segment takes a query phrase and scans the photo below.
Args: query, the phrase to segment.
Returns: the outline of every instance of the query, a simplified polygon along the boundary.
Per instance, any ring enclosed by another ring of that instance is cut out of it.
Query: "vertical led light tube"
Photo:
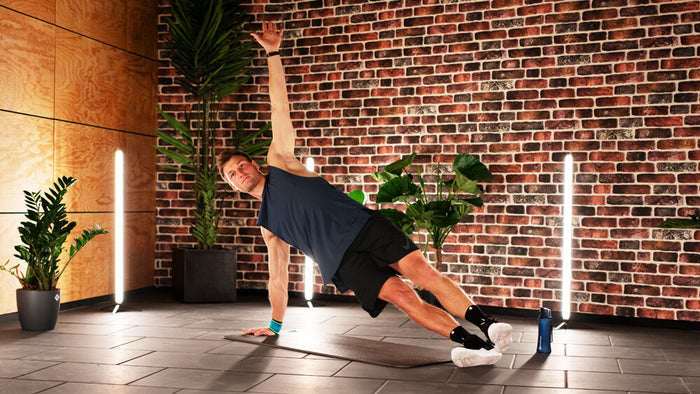
[[[314,271],[313,267],[314,263],[311,257],[305,256],[304,279],[304,291],[305,299],[309,307],[313,307],[311,301],[313,297]],[[312,157],[307,158],[305,166],[308,171],[314,172],[314,167],[315,163]]]
[[[562,249],[561,253],[562,259],[562,294],[561,298],[562,308],[562,318],[567,321],[570,317],[571,309],[571,282],[572,278],[571,267],[572,231],[573,171],[573,158],[571,154],[565,156],[564,167],[564,188],[562,230]]]
[[[114,248],[115,250],[115,300],[116,305],[112,313],[116,313],[119,307],[123,303],[124,295],[124,156],[122,150],[117,150],[115,154],[115,218],[114,236],[115,242]]]

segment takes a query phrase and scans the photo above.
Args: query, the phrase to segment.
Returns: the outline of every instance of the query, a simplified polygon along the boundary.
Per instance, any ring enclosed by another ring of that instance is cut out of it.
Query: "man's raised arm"
[[[279,51],[282,35],[282,30],[278,30],[277,26],[271,22],[263,22],[263,29],[262,34],[252,33],[254,37],[266,51],[269,71],[269,93],[271,104],[271,110],[273,137],[268,156],[268,164],[286,168],[290,159],[294,160],[295,132],[291,121],[285,74]]]

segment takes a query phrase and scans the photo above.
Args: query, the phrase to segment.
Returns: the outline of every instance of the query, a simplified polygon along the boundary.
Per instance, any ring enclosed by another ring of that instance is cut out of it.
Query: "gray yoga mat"
[[[399,344],[341,335],[290,331],[292,332],[283,332],[277,336],[260,337],[237,335],[228,335],[224,337],[229,340],[250,343],[336,358],[393,367],[406,368],[447,362],[451,361],[450,351],[434,349],[418,346]]]

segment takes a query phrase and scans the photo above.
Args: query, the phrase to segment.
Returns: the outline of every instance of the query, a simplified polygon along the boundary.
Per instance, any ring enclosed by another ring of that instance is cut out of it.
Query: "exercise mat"
[[[406,368],[452,361],[449,351],[418,346],[385,342],[349,336],[295,331],[288,331],[276,336],[261,337],[237,335],[228,335],[224,337],[229,340],[256,344],[318,355],[393,367]]]

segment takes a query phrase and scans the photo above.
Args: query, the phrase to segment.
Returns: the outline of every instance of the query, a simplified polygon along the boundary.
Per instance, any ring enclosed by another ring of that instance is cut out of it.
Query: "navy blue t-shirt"
[[[295,175],[271,166],[266,179],[261,201],[261,206],[257,223],[287,243],[295,247],[314,260],[320,269],[324,284],[328,283],[334,275],[347,249],[357,236],[369,217],[368,209],[355,201],[320,177],[307,177]]]

